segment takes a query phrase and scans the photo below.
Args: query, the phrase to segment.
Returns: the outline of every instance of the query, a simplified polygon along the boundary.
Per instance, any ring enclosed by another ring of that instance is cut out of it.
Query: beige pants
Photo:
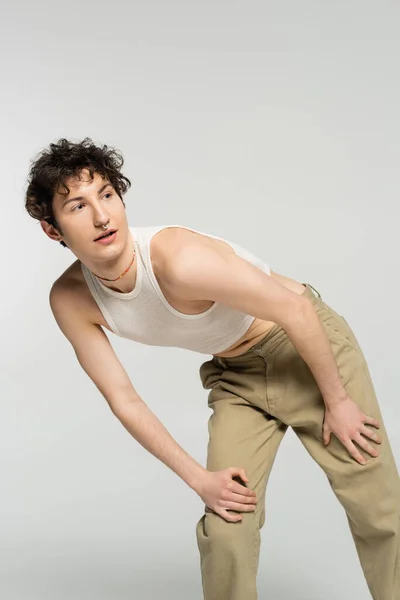
[[[276,324],[263,341],[237,358],[213,358],[200,365],[200,376],[204,388],[210,390],[208,402],[213,411],[210,417],[207,468],[213,471],[235,466],[244,468],[250,481],[247,485],[256,491],[258,502],[255,512],[242,513],[242,522],[229,523],[207,507],[196,528],[197,541],[200,552],[204,600],[257,600],[256,577],[258,568],[260,544],[260,531],[265,519],[265,489],[278,448],[288,426],[292,427],[308,452],[323,469],[336,496],[344,508],[366,580],[373,598],[377,600],[400,600],[400,480],[365,358],[351,328],[344,319],[312,292],[312,287],[308,283],[304,295],[311,299],[331,343],[344,387],[349,395],[367,415],[376,418],[380,423],[379,435],[383,443],[379,445],[369,440],[380,452],[375,458],[358,448],[368,462],[362,467],[332,433],[330,445],[325,447],[322,440],[324,404],[320,391],[308,366],[296,350],[284,330]]]

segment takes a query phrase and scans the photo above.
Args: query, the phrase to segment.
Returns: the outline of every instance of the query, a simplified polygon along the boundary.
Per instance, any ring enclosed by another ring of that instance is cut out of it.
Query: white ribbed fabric
[[[109,327],[116,335],[148,345],[178,347],[187,349],[204,354],[215,354],[223,351],[235,343],[246,331],[254,320],[253,316],[238,311],[219,303],[215,303],[207,310],[199,314],[190,315],[179,312],[168,303],[161,290],[153,271],[150,258],[150,242],[154,234],[165,228],[174,227],[181,227],[212,238],[225,241],[233,248],[237,255],[247,260],[269,275],[270,270],[267,264],[239,245],[217,236],[202,232],[198,230],[180,225],[164,225],[160,226],[129,227],[136,251],[137,273],[135,288],[130,293],[121,293],[107,287],[81,262],[81,267],[87,284]]]

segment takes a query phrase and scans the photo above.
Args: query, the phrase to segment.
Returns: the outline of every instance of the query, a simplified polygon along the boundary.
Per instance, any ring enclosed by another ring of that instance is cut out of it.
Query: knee
[[[260,517],[252,513],[242,513],[242,520],[238,522],[228,522],[216,513],[206,511],[197,523],[196,528],[196,535],[199,547],[200,548],[205,545],[216,550],[232,553],[240,552],[240,548],[247,548],[250,541],[259,539]]]

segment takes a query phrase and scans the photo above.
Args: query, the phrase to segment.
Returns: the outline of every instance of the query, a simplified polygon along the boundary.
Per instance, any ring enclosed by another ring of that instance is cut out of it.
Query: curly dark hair
[[[80,142],[75,143],[64,138],[60,138],[57,143],[51,143],[48,149],[44,150],[34,159],[28,175],[28,185],[25,197],[25,207],[30,216],[36,219],[47,221],[62,233],[56,221],[53,210],[53,196],[60,188],[64,188],[65,192],[59,192],[63,195],[68,195],[70,191],[65,182],[68,178],[78,176],[83,168],[87,168],[92,179],[95,172],[108,179],[123,202],[122,195],[126,193],[131,185],[131,181],[120,172],[124,162],[122,155],[115,149],[105,145],[101,147],[94,144],[91,138],[87,137]],[[61,239],[60,244],[66,248],[65,244]]]

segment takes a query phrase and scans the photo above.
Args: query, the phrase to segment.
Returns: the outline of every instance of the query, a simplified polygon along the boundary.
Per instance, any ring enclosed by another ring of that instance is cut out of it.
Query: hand
[[[364,414],[353,400],[347,395],[345,399],[332,406],[326,408],[323,426],[323,440],[325,445],[329,445],[331,433],[334,433],[338,439],[342,442],[349,452],[360,464],[364,465],[366,461],[353,442],[357,442],[360,447],[374,457],[378,457],[378,452],[363,436],[371,439],[377,443],[381,443],[381,441],[376,433],[366,426],[366,424],[379,428],[380,426],[377,420]]]
[[[242,520],[242,515],[231,515],[227,510],[232,510],[246,512],[254,511],[257,503],[256,495],[254,491],[249,489],[232,479],[238,475],[245,482],[249,481],[244,470],[245,469],[232,467],[219,471],[213,472],[207,471],[199,487],[198,494],[209,508],[229,522],[237,522]]]

